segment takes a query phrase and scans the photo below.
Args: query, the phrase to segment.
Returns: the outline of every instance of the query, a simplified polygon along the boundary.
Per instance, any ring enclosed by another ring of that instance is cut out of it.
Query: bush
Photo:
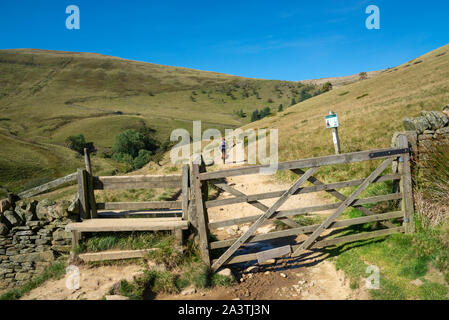
[[[134,158],[138,156],[139,150],[144,149],[146,145],[146,140],[145,136],[141,133],[134,129],[130,129],[118,134],[115,138],[115,142],[113,148],[113,152],[116,154],[127,154]]]
[[[139,169],[146,165],[151,159],[151,158],[153,154],[152,152],[147,150],[141,149],[139,152],[138,156],[133,160],[133,169]]]
[[[82,155],[84,154],[84,148],[86,148],[90,151],[94,151],[94,147],[92,142],[86,142],[85,138],[83,134],[82,134],[74,136],[70,136],[66,139],[65,143],[67,147],[77,152]]]
[[[139,169],[149,162],[154,155],[154,151],[159,148],[158,142],[151,137],[151,134],[155,131],[148,128],[145,128],[139,131],[132,129],[127,130],[119,134],[115,138],[115,142],[113,148],[113,159],[120,162],[127,163],[133,171],[134,170]]]

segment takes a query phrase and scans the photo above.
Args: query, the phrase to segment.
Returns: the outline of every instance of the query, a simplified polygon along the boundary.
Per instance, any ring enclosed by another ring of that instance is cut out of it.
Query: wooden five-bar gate
[[[194,210],[189,218],[192,224],[197,228],[200,239],[200,249],[203,260],[215,271],[224,265],[256,260],[260,262],[269,258],[284,256],[297,257],[307,250],[404,232],[413,232],[414,228],[413,213],[414,214],[411,179],[409,146],[406,135],[398,135],[397,147],[391,148],[365,151],[278,163],[278,170],[289,170],[300,176],[288,190],[248,195],[230,186],[226,181],[227,177],[257,174],[266,166],[251,166],[211,172],[207,172],[202,165],[192,164],[192,203]],[[375,160],[382,160],[381,164],[366,178],[341,182],[326,183],[314,177],[321,167]],[[237,218],[229,220],[209,222],[207,210],[213,207],[229,205],[238,203],[247,203],[261,210],[261,215]],[[324,191],[336,198],[339,202],[309,207],[304,207],[291,210],[279,210],[284,203],[293,195],[309,193]],[[298,243],[255,253],[236,255],[237,251],[246,244],[266,240],[295,236],[301,234],[308,236],[305,240]],[[241,236],[231,239],[209,242],[208,235],[211,229],[253,222],[253,224]],[[379,221],[382,225],[382,229],[337,237],[330,236],[324,231],[345,227]],[[325,210],[335,210],[321,224],[301,226],[289,217]],[[401,186],[393,189],[393,193],[361,198],[362,193],[372,184],[386,181],[393,181]],[[396,211],[381,213],[375,213],[364,205],[388,201],[401,200],[401,207]],[[290,229],[270,232],[265,234],[255,234],[258,228],[271,219],[276,219],[287,225]],[[209,200],[207,196],[208,183],[234,196],[232,198]],[[359,210],[364,216],[351,219],[338,219],[349,206]],[[211,261],[210,250],[228,248],[216,259]],[[358,187],[347,197],[337,190],[349,187]],[[269,207],[260,202],[260,200],[278,198],[274,204]],[[381,175],[388,168],[394,168],[392,173]],[[310,187],[303,185],[307,182],[311,183]]]

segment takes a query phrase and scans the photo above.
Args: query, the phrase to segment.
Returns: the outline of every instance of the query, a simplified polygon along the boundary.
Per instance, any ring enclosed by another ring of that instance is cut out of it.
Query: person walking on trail
[[[223,136],[221,144],[221,148],[222,156],[223,164],[225,164],[226,154],[226,141],[224,137]]]

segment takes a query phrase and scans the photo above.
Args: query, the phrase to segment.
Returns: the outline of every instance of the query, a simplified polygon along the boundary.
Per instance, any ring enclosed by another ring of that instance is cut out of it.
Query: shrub
[[[270,115],[271,113],[271,109],[269,107],[265,107],[262,111],[261,114],[261,118],[263,118]]]
[[[115,138],[115,142],[113,148],[113,152],[119,154],[127,154],[134,158],[138,156],[139,150],[144,149],[146,145],[145,140],[145,136],[141,133],[134,129],[130,129],[122,132],[118,134]]]
[[[82,155],[84,154],[84,148],[86,148],[90,151],[94,151],[93,143],[87,143],[83,134],[78,134],[80,135],[70,136],[66,139],[65,143],[67,147],[77,152]]]
[[[139,169],[149,162],[154,155],[154,151],[159,148],[157,141],[150,136],[155,131],[149,128],[144,128],[139,131],[132,129],[126,130],[122,132],[115,137],[115,142],[113,148],[113,159],[120,162],[126,163],[134,170]]]
[[[259,111],[257,109],[255,110],[254,110],[251,116],[251,122],[252,122],[256,121],[260,119],[259,115]]]
[[[139,169],[146,165],[150,160],[153,154],[152,152],[147,150],[141,149],[139,152],[138,156],[133,160],[133,169]]]

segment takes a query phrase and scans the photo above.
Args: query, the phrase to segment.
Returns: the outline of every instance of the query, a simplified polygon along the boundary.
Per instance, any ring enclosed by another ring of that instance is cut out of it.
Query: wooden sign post
[[[331,129],[332,129],[333,143],[334,143],[335,151],[336,155],[341,154],[340,141],[338,133],[339,122],[338,121],[338,116],[333,111],[329,111],[329,115],[325,117],[326,128]]]

